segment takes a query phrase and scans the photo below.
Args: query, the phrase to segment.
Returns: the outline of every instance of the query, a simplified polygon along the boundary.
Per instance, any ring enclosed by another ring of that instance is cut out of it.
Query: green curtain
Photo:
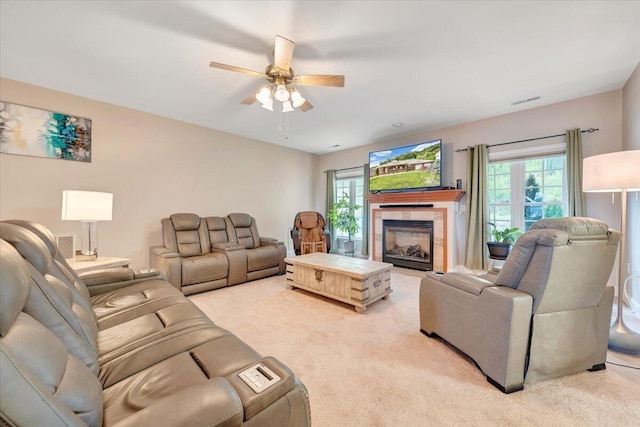
[[[578,129],[568,130],[566,134],[566,152],[567,174],[568,200],[569,210],[566,216],[576,216],[580,217],[585,215],[585,196],[582,190],[582,167],[583,157],[582,153],[581,132],[579,128]]]
[[[370,168],[368,163],[364,165],[363,190],[362,222],[362,242],[361,253],[364,257],[369,255],[369,233],[370,227],[369,212],[370,204],[366,197],[370,191],[369,183],[370,185]]]
[[[488,153],[486,145],[478,145],[473,147],[468,147],[467,152],[467,175],[466,204],[467,217],[466,218],[466,242],[465,265],[467,268],[484,270],[487,258],[487,223],[488,219],[487,184]]]
[[[330,234],[332,251],[335,251],[336,247],[335,242],[335,229],[333,225],[328,221],[327,216],[332,207],[334,203],[335,195],[335,169],[330,169],[325,172],[326,174],[326,195],[325,218]]]

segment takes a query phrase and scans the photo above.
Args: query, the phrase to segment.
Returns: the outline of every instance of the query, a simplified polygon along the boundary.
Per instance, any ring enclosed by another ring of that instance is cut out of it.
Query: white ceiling
[[[0,76],[5,77],[314,153],[326,153],[392,138],[621,88],[640,60],[640,2],[596,1],[538,2],[314,1],[135,1],[23,1],[0,1]],[[271,53],[276,33],[296,42],[292,66],[297,74],[345,74],[345,88],[303,87],[300,92],[315,106],[311,111],[288,113],[288,140],[279,129],[279,113],[239,103],[264,82],[251,76],[208,67],[211,60],[262,72],[272,61]],[[538,96],[542,99],[513,107],[512,102]],[[405,123],[401,128],[391,126],[395,122]]]

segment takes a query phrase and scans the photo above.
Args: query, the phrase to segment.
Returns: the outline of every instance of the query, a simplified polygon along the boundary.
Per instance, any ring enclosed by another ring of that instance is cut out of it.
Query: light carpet
[[[581,373],[528,386],[522,391],[505,395],[490,385],[473,361],[438,339],[430,339],[419,332],[418,296],[420,277],[391,272],[392,292],[388,300],[381,300],[369,306],[365,314],[357,314],[351,306],[304,291],[287,289],[283,275],[191,296],[191,300],[220,326],[228,329],[263,355],[274,356],[292,369],[307,387],[310,395],[312,424],[317,427],[359,426],[493,425],[570,426],[638,425],[640,418],[640,371],[608,363],[605,371]],[[608,361],[640,366],[640,357],[609,352]]]

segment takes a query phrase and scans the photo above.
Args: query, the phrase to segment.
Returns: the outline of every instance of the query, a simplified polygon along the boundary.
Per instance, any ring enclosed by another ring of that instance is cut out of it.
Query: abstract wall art
[[[91,119],[54,112],[7,102],[0,100],[0,152],[4,153],[86,162],[91,162],[91,137],[92,123]]]

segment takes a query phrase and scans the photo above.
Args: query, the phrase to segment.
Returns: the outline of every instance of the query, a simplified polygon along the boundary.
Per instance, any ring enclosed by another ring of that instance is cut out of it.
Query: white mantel
[[[370,226],[371,258],[375,261],[382,261],[382,221],[386,219],[427,221],[434,221],[433,264],[434,271],[451,271],[457,266],[463,263],[462,247],[465,241],[461,238],[464,231],[464,206],[460,201],[466,192],[458,190],[428,191],[427,192],[376,194],[366,196],[370,203]]]

